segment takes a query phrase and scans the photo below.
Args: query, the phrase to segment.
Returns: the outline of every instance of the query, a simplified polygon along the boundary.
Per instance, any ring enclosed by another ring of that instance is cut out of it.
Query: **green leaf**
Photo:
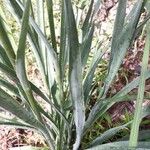
[[[0,62],[0,69],[4,74],[15,82],[19,82],[18,81],[15,71],[11,68],[10,68],[4,64]]]
[[[111,63],[111,62],[115,54],[116,49],[116,45],[118,42],[118,40],[120,36],[118,35],[120,35],[122,31],[124,26],[124,22],[126,13],[126,8],[127,0],[119,0],[117,11],[117,12],[114,25],[113,33],[112,38],[111,50],[110,61],[110,65]]]
[[[65,5],[66,9],[68,32],[68,38],[70,51],[69,52],[69,82],[71,94],[71,98],[73,102],[74,108],[74,118],[76,129],[76,139],[75,143],[73,147],[73,150],[77,150],[79,148],[82,134],[85,121],[85,111],[83,94],[82,89],[82,73],[81,52],[79,48],[78,36],[77,32],[75,19],[72,7],[71,1],[69,0],[64,0]]]
[[[92,26],[89,30],[89,32],[88,30],[83,40],[81,46],[80,44],[81,54],[82,66],[84,67],[86,65],[89,55],[91,48],[92,41],[93,39],[94,29],[94,25],[92,25]]]
[[[16,57],[11,43],[9,39],[8,34],[5,28],[2,17],[0,15],[0,39],[6,51],[8,58],[9,56],[9,60],[10,60],[12,65],[16,64],[15,63],[15,57]]]
[[[31,25],[31,27],[28,27],[29,39],[29,41],[33,49],[34,55],[35,53],[36,60],[40,70],[41,74],[43,78],[44,83],[48,89],[47,72],[46,73],[47,67],[48,66],[49,68],[49,64],[44,66],[44,65],[46,62],[47,61],[43,58],[42,57],[41,53],[43,53],[43,51],[44,50],[40,49],[40,45],[41,45],[38,41],[37,34],[42,43],[42,45],[45,45],[50,54],[50,58],[53,65],[54,66],[50,66],[56,70],[56,73],[60,71],[58,71],[58,66],[56,58],[56,54],[55,53],[45,36],[39,27],[31,17],[30,16],[29,22]],[[20,25],[20,20],[21,20],[24,8],[23,4],[19,1],[15,1],[7,0],[8,1],[11,8],[10,11],[19,23]]]
[[[136,95],[128,95],[124,94],[126,95],[122,95],[115,97],[117,96],[110,98],[106,99],[102,99],[100,100],[95,104],[90,112],[90,113],[86,121],[84,129],[84,135],[86,131],[92,126],[95,121],[99,118],[110,108],[116,103],[119,102],[128,101],[132,101],[136,99]],[[146,112],[143,112],[143,116],[145,116],[148,112],[147,113],[148,109]]]
[[[57,46],[56,42],[55,29],[54,23],[53,8],[53,1],[51,0],[46,0],[47,6],[46,4],[47,7],[48,15],[50,30],[51,36],[52,46],[55,51],[56,53],[57,51]]]
[[[26,122],[21,121],[17,118],[15,118],[9,119],[11,118],[6,118],[6,116],[3,116],[5,117],[0,116],[0,125],[11,126],[12,127],[26,129],[30,129],[34,130],[36,129],[32,126],[29,126],[31,125],[24,123]]]
[[[24,91],[33,110],[33,111],[38,119],[41,120],[41,117],[35,105],[34,98],[32,94],[31,88],[27,78],[25,66],[25,51],[26,41],[26,37],[28,29],[29,14],[30,10],[31,1],[29,0],[28,0],[26,4],[26,6],[23,16],[21,31],[19,42],[19,44],[17,52],[16,67],[16,71],[18,78],[19,79]]]
[[[132,90],[138,86],[139,84],[140,77],[138,77],[132,81],[124,87],[117,93],[112,97],[118,97],[123,96],[127,94]],[[150,78],[150,70],[147,70],[145,74],[145,79],[146,79]]]
[[[44,110],[40,105],[40,104],[37,103],[38,111],[39,109],[40,113],[42,113],[47,119],[48,117],[48,121],[50,125],[49,128],[54,131],[56,135],[59,135],[59,131],[55,120],[53,120],[55,119],[51,117],[49,113]],[[45,122],[45,124],[46,124],[46,123]],[[52,134],[52,133],[51,132],[51,134]]]
[[[95,104],[90,112],[90,113],[86,121],[84,129],[84,135],[88,129],[92,126],[95,121],[99,118],[111,107],[117,102],[125,101],[129,100],[133,100],[133,97],[128,96],[124,95],[126,96],[114,97],[115,98],[102,99]]]
[[[129,125],[131,124],[131,121],[127,123],[123,125],[122,125],[109,129],[103,133],[98,137],[91,142],[88,147],[93,147],[99,145],[108,140],[112,137],[118,132],[123,129],[124,129]]]
[[[141,23],[140,22],[137,28],[133,37],[133,40],[137,39],[141,34],[143,29],[145,26],[147,22],[150,18],[150,12],[149,15],[148,13],[146,17],[145,17]],[[132,43],[131,42],[131,44],[132,44]]]
[[[17,75],[24,90],[29,102],[33,112],[35,116],[42,124],[43,121],[40,112],[38,110],[38,106],[37,108],[36,102],[33,96],[31,87],[29,82],[28,81],[26,73],[25,64],[25,54],[26,36],[28,31],[28,27],[29,15],[31,2],[32,1],[28,0],[26,4],[26,5],[23,16],[21,31],[19,42],[18,50],[17,52],[16,69]],[[54,146],[53,141],[51,137],[48,132],[47,128],[44,125],[43,127],[43,133],[45,137],[46,139],[47,137],[47,141],[52,150],[55,149]]]
[[[0,58],[2,62],[3,63],[11,68],[13,68],[13,67],[8,56],[7,55],[7,54],[4,48],[0,45]]]
[[[91,87],[93,80],[95,71],[101,59],[105,52],[106,51],[102,52],[99,48],[97,51],[96,49],[92,60],[92,61],[85,77],[83,83],[84,98],[86,104],[88,104],[89,100],[90,90],[91,92]]]
[[[12,80],[17,87],[19,91],[19,93],[19,95],[17,96],[22,97],[20,98],[24,101],[23,102],[26,106],[28,109],[29,105],[28,100],[24,91],[22,88],[22,86],[20,84],[19,79],[18,79],[16,74],[14,70],[5,65],[0,62],[0,70],[11,80]],[[9,86],[9,87],[7,88],[9,89],[13,92],[15,92],[14,89],[15,91],[15,86],[12,91],[10,88],[12,88],[13,84],[12,87],[10,84],[10,86],[9,85],[9,83],[7,83],[4,81],[2,81],[2,83],[4,86],[8,86]],[[15,93],[15,95],[18,94],[18,91],[17,93]]]
[[[37,23],[39,27],[43,33],[44,35],[45,33],[45,19],[44,21],[45,17],[44,6],[44,1],[38,0],[36,2],[36,7],[37,7],[36,9],[37,13],[36,11],[37,17]],[[38,41],[37,44],[36,43],[36,42],[33,42],[37,45],[38,45],[39,45],[39,49],[36,50],[38,50],[40,55],[41,55],[41,58],[39,58],[39,57],[38,55],[36,59],[38,59],[36,60],[41,59],[38,64],[41,65],[45,64],[44,65],[45,71],[46,72],[47,70],[46,63],[47,65],[46,60],[46,50],[45,45],[41,38],[42,37],[39,37],[34,29],[33,30],[35,34],[36,36],[37,34],[37,41]],[[34,36],[33,32],[29,35]],[[45,72],[44,71],[40,70],[42,71],[41,73]],[[44,77],[44,76],[42,73],[43,77]],[[42,64],[39,63],[41,62]],[[44,82],[46,82],[45,80]],[[33,13],[34,15],[34,12]]]
[[[52,106],[53,109],[63,118],[66,123],[68,128],[69,128],[69,124],[66,118],[62,112],[61,112],[59,108],[58,108],[50,101],[48,97],[43,94],[34,84],[30,82],[30,85],[33,91],[42,98],[43,98],[44,102],[45,101]],[[14,71],[15,70],[10,69],[9,67],[4,65],[5,64],[0,63],[0,70],[2,71],[11,79],[18,85],[20,84],[18,79]],[[19,95],[18,90],[15,86],[15,85],[10,84],[9,82],[1,78],[0,80],[0,84],[8,89],[12,92],[17,96],[20,97],[20,93]],[[19,89],[20,91],[20,88]]]
[[[133,36],[136,30],[135,30],[140,17],[141,11],[143,0],[139,0],[135,3],[136,7],[134,8],[136,8],[133,14],[132,19],[128,22],[127,26],[126,24],[117,38],[119,38],[118,39],[116,43],[111,43],[114,44],[111,48],[111,60],[109,66],[108,74],[105,81],[104,90],[104,97],[108,90],[110,85],[116,74],[125,55],[127,50],[129,47]]]
[[[110,139],[112,137],[118,132],[123,129],[124,129],[128,126],[133,122],[133,120],[123,125],[118,126],[110,129],[106,131],[99,136],[91,142],[90,141],[89,147],[91,147],[101,144],[106,141]],[[140,117],[140,119],[142,119],[150,114],[150,108],[149,106],[145,106],[143,110],[143,113]],[[119,141],[123,141],[121,140],[123,139],[119,140]],[[128,140],[127,137],[126,139]],[[134,99],[133,97],[132,99]]]
[[[62,83],[65,75],[65,69],[64,69],[66,66],[67,61],[68,63],[69,48],[69,44],[67,38],[68,38],[67,25],[66,9],[64,3],[65,2],[62,2],[61,15],[61,31],[60,35],[61,33],[60,40],[60,46],[59,59],[60,73],[60,77],[62,81]]]
[[[136,147],[138,143],[138,138],[139,126],[141,121],[140,117],[142,113],[142,106],[144,97],[145,83],[145,74],[147,70],[149,57],[150,45],[149,40],[150,42],[150,24],[148,21],[146,28],[147,35],[146,36],[146,42],[145,46],[144,51],[142,62],[142,67],[141,71],[140,80],[138,91],[137,99],[135,108],[134,117],[131,130],[129,145],[129,147]]]
[[[94,2],[94,0],[91,0],[91,1],[87,14],[82,27],[83,34],[83,38],[84,38],[90,26],[90,23],[92,14],[92,10]]]
[[[19,96],[19,93],[17,87],[6,80],[4,78],[0,77],[0,85],[1,87],[5,87],[6,89],[10,91],[14,94],[18,96]]]
[[[146,129],[148,130],[143,130],[139,131],[139,141],[148,141],[150,138],[150,130]],[[129,135],[125,136],[122,138],[117,141],[125,141],[129,139]]]
[[[69,128],[69,123],[64,114],[62,113],[64,112],[61,112],[60,108],[59,108],[52,103],[46,95],[43,95],[45,94],[41,92],[40,89],[37,88],[34,84],[30,82],[32,90],[38,95],[42,98],[43,98],[43,100],[49,104],[50,104],[50,105],[52,108],[53,109],[63,118]]]
[[[119,149],[126,150],[130,150],[128,147],[128,141],[119,141],[121,142],[116,142],[105,144],[104,144],[94,147],[87,149],[88,150],[121,150]],[[148,150],[150,147],[150,142],[139,142],[137,147],[132,150]]]
[[[0,87],[0,106],[5,109],[7,110],[22,120],[34,127],[39,127],[39,128],[43,126],[39,121],[38,123],[38,119],[37,121],[36,119],[33,115],[33,114],[28,111],[27,110],[23,108],[23,106],[19,104],[20,103],[15,100],[3,90]]]

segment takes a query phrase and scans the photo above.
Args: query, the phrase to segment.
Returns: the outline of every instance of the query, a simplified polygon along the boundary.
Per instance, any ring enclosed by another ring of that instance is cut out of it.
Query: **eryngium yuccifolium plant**
[[[71,0],[59,0],[60,8],[59,16],[61,20],[59,39],[55,32],[58,27],[55,24],[56,15],[54,18],[53,4],[53,0],[38,0],[34,1],[28,0],[3,0],[3,6],[0,11],[0,68],[1,72],[0,81],[0,106],[14,115],[18,119],[0,119],[0,124],[14,126],[22,128],[29,128],[38,131],[44,138],[50,150],[67,150],[71,149],[75,150],[88,148],[89,149],[100,149],[128,147],[128,141],[123,141],[106,144],[103,144],[119,131],[132,124],[132,121],[114,128],[109,129],[105,132],[100,134],[96,139],[93,139],[83,147],[82,141],[84,141],[84,137],[91,128],[94,123],[112,106],[117,102],[134,100],[135,96],[127,95],[130,91],[138,86],[140,80],[141,82],[150,77],[150,71],[146,70],[142,79],[138,77],[128,84],[112,97],[106,97],[109,88],[116,75],[128,48],[133,43],[135,38],[142,30],[149,18],[149,13],[139,24],[139,20],[143,11],[147,11],[145,9],[146,0],[137,0],[134,5],[130,13],[126,15],[127,0],[118,0],[117,12],[111,42],[109,45],[111,52],[107,75],[103,80],[102,86],[97,87],[99,91],[96,102],[87,114],[87,108],[89,108],[89,103],[91,99],[95,71],[103,56],[104,50],[99,46],[92,51],[93,55],[89,63],[89,58],[93,41],[95,25],[94,19],[101,5],[101,0],[92,0],[88,2],[89,4],[87,12],[83,10],[85,15],[81,20],[77,19],[77,14],[75,14],[73,4]],[[43,91],[35,83],[31,82],[27,72],[26,57],[26,44],[28,41],[28,46],[32,51],[38,67],[43,83]],[[15,45],[12,39],[13,34],[11,34],[7,24],[7,18],[3,10],[5,8],[11,14],[21,28],[19,35],[19,42]],[[140,142],[134,146],[148,148],[148,142]],[[148,109],[145,114],[138,116],[140,120],[148,114]],[[51,33],[48,39],[47,32]]]

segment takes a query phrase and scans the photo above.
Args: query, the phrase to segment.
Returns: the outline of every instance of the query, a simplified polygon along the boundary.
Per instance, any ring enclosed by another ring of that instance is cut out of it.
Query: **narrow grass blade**
[[[85,111],[83,95],[82,88],[82,77],[81,52],[79,48],[78,36],[77,32],[75,19],[72,7],[71,1],[69,0],[64,0],[65,5],[66,9],[68,30],[68,36],[70,52],[69,53],[69,81],[71,94],[71,98],[73,102],[74,106],[74,118],[76,129],[76,139],[75,143],[73,147],[73,150],[77,150],[79,148],[83,130],[84,125],[85,121]]]
[[[54,18],[53,13],[53,1],[51,0],[46,0],[47,6],[48,15],[50,30],[51,36],[52,46],[56,53],[57,53],[57,46],[55,32]]]
[[[64,114],[63,115],[63,111],[62,113],[61,110],[50,101],[48,97],[43,94],[40,90],[41,89],[38,89],[35,85],[30,82],[32,90],[38,95],[42,98],[44,99],[44,101],[51,105],[52,108],[62,117],[68,126],[69,126],[69,123],[66,118]]]
[[[98,11],[100,8],[100,6],[102,2],[102,0],[96,0],[94,6],[94,8],[92,16],[97,15],[95,14],[99,12]]]
[[[5,48],[7,55],[9,58],[9,59],[14,67],[15,64],[15,57],[16,57],[11,43],[7,34],[8,34],[5,28],[2,17],[0,15],[0,39],[2,43],[4,48]]]
[[[37,0],[36,3],[36,5],[37,9],[36,7],[37,14],[36,12],[37,16],[37,23],[43,33],[45,32],[44,29],[45,31],[44,26],[45,28],[45,23],[44,18],[45,20],[44,13],[44,1]]]
[[[51,59],[56,70],[59,69],[55,66],[57,66],[56,61],[57,63],[56,57],[57,59],[57,56],[51,45],[49,43],[45,36],[40,29],[33,19],[30,17],[29,20],[29,22],[32,26],[38,35],[42,40],[46,47],[50,53],[51,55]],[[17,0],[17,4],[18,4],[20,9],[23,10],[24,10],[24,8],[22,4],[21,5],[20,1]]]
[[[4,87],[11,92],[16,95],[19,96],[19,93],[17,87],[6,80],[1,77],[0,78],[0,86],[3,87]]]
[[[0,58],[3,63],[13,69],[13,67],[8,56],[7,55],[7,54],[4,48],[0,45]]]
[[[7,90],[8,90],[14,94],[16,96],[21,99],[23,97],[21,97],[19,92],[17,88],[18,87],[16,87],[7,81],[3,79],[0,78],[0,86],[7,88]],[[37,105],[38,109],[42,114],[48,118],[49,118],[49,120],[51,123],[51,125],[56,132],[58,133],[57,130],[58,130],[54,121],[49,115],[49,114],[44,111],[42,107],[38,104]],[[60,111],[59,115],[61,113]],[[53,108],[55,108],[54,106]]]
[[[53,109],[57,112],[65,123],[66,127],[68,131],[69,136],[71,133],[71,128],[69,123],[66,117],[63,113],[64,112],[61,112],[60,108],[59,108],[50,101],[48,97],[43,94],[40,90],[40,89],[37,88],[34,84],[30,83],[33,91],[37,94],[42,98],[43,98],[43,101],[44,99],[46,103],[47,101],[48,105],[49,103],[52,108]],[[44,113],[42,112],[44,111],[40,111],[48,118],[50,117],[48,114]]]
[[[10,27],[8,22],[7,21],[7,17],[8,17],[5,12],[4,9],[5,9],[2,4],[0,7],[0,14],[2,15],[0,15],[3,19],[3,25],[4,25],[7,32],[7,34],[8,36],[14,51],[14,53],[16,53],[17,47],[17,42],[16,44],[15,39],[12,31]],[[4,4],[5,6],[5,1]]]
[[[0,70],[9,78],[11,79],[9,80],[12,80],[19,90],[19,95],[20,95],[22,100],[23,100],[25,105],[26,105],[27,108],[29,108],[29,103],[27,99],[26,95],[23,89],[22,90],[22,85],[21,87],[20,83],[19,79],[18,79],[16,74],[14,70],[5,65],[0,62]],[[11,87],[10,85],[9,89]],[[5,85],[6,87],[6,82]],[[15,94],[17,94],[16,92]]]
[[[92,26],[89,30],[89,32],[88,30],[83,40],[81,46],[80,44],[81,53],[81,57],[82,63],[83,69],[87,63],[87,61],[89,57],[89,55],[91,48],[93,38],[94,30],[94,25],[92,25]]]
[[[57,125],[54,119],[55,118],[52,118],[48,112],[47,112],[37,103],[38,110],[47,118],[48,118],[48,121],[50,124],[49,128],[53,130],[57,136],[58,134],[59,136],[59,130]],[[46,123],[45,122],[45,124],[46,124]],[[52,133],[51,132],[51,134],[52,134]]]
[[[57,54],[56,53],[52,47],[49,43],[49,42],[46,38],[44,34],[42,32],[38,26],[32,18],[29,19],[30,23],[34,29],[45,45],[45,46],[47,49],[48,57],[47,59],[51,60],[51,63],[47,63],[47,67],[48,67],[50,71],[51,69],[54,70],[55,74],[50,74],[49,73],[48,78],[50,78],[49,82],[51,80],[51,76],[49,75],[53,75],[55,79],[57,86],[60,89],[56,91],[59,91],[57,94],[59,98],[58,97],[58,101],[62,101],[63,97],[62,91],[62,87],[60,79],[60,73],[59,66],[57,58]],[[20,2],[20,1],[17,0],[17,2],[22,10],[24,10],[24,8]],[[50,87],[49,90],[51,90]]]
[[[16,122],[9,120],[11,121],[5,121],[0,119],[0,125],[5,126],[9,127],[8,126],[15,128],[28,129],[33,129],[31,130],[35,129],[34,130],[36,129],[31,126],[20,123],[19,123],[15,121]]]
[[[133,37],[133,40],[137,39],[141,34],[143,29],[145,26],[145,25],[150,18],[150,13],[148,14],[147,15],[144,20],[140,23],[139,24],[137,28]],[[131,42],[131,44],[132,44],[132,43]]]
[[[104,99],[102,101],[102,99],[98,102],[95,104],[90,113],[85,123],[84,130],[84,135],[88,129],[92,126],[94,122],[104,114],[108,109],[112,107],[115,103],[123,101],[134,100],[132,99],[136,97],[134,97],[125,95],[126,96],[112,98]]]
[[[94,74],[99,62],[100,62],[100,61],[102,57],[105,52],[106,51],[102,52],[99,48],[98,50],[95,50],[95,55],[94,53],[93,59],[88,70],[83,82],[84,99],[86,104],[89,102],[89,96],[91,88],[92,82],[93,82]]]
[[[150,24],[148,21],[146,28],[147,35],[146,36],[146,45],[145,45],[143,57],[142,62],[142,66],[140,78],[140,83],[139,85],[137,99],[135,109],[134,115],[134,119],[132,125],[131,132],[130,136],[129,147],[136,147],[138,143],[138,136],[139,128],[141,120],[140,118],[142,111],[142,105],[144,96],[145,84],[145,73],[147,70],[149,57],[150,45],[149,40],[150,42]]]
[[[43,78],[43,82],[44,82],[46,86],[47,84],[46,79],[47,77],[45,76],[44,61],[42,59],[41,52],[40,54],[40,49],[37,36],[37,32],[36,34],[35,31],[32,27],[28,27],[28,33],[29,41],[31,45],[32,49],[34,53],[34,55],[36,59],[39,69]],[[21,9],[19,4],[21,3],[17,2],[15,1],[17,0],[11,1],[12,0],[7,0],[7,4],[9,8],[10,13],[11,13],[19,25],[21,25],[21,21],[23,14],[23,10]]]
[[[94,2],[94,0],[91,0],[91,1],[87,14],[82,27],[83,36],[84,38],[88,30],[91,19],[92,14],[92,10]]]
[[[12,69],[0,62],[0,70],[8,77],[15,82],[18,82],[18,80],[14,70]]]
[[[91,0],[91,1],[87,14],[85,19],[83,23],[82,30],[83,34],[82,32],[83,40],[86,35],[88,31],[89,33],[89,30],[92,26],[93,23],[92,23],[94,16],[98,11],[100,7],[101,1],[102,0],[95,0],[97,1]]]
[[[37,14],[36,12],[37,16],[37,23],[39,27],[43,33],[44,35],[45,33],[45,16],[44,5],[44,1],[38,0],[36,1],[36,5],[37,9],[36,7]],[[33,30],[37,36],[39,47],[39,52],[41,56],[42,62],[43,63],[45,68],[45,72],[47,72],[46,57],[46,48],[44,43],[41,38],[37,35],[36,31],[33,29]]]
[[[68,122],[68,121],[64,115],[60,110],[60,109],[55,106],[49,99],[50,98],[46,98],[48,97],[44,95],[35,85],[30,82],[31,87],[33,91],[41,97],[49,104],[51,105],[49,106],[53,106],[52,107],[62,118],[66,124],[69,134],[70,132],[70,126]],[[18,85],[20,84],[18,79],[14,71],[9,68],[6,66],[0,63],[0,70],[1,70],[7,74],[10,79],[12,79],[17,85],[18,86],[20,87],[19,90],[22,88]],[[4,80],[0,80],[0,84],[4,86],[5,87],[6,87],[17,96],[21,98],[22,100],[22,98],[17,88],[13,85],[3,79]],[[25,98],[26,96],[27,95],[22,96]]]

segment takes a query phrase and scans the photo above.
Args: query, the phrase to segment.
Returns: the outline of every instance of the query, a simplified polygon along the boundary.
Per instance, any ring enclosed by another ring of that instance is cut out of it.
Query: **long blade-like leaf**
[[[139,126],[141,121],[140,117],[142,112],[142,107],[144,95],[145,85],[145,74],[147,70],[149,57],[150,51],[150,29],[149,25],[150,27],[150,22],[148,22],[146,28],[147,26],[146,31],[147,31],[146,44],[144,50],[143,58],[142,63],[142,67],[141,71],[140,82],[138,90],[138,94],[135,108],[134,117],[131,130],[129,145],[129,147],[136,147],[138,143],[138,138]]]
[[[49,140],[46,142],[50,143],[52,149],[54,150],[53,142],[51,138],[52,137],[49,137],[49,135],[45,130],[45,126],[40,122],[36,119],[34,115],[20,105],[19,102],[18,102],[15,100],[3,90],[0,87],[0,106],[5,109],[7,110],[25,122],[29,124],[41,132],[42,132],[45,137],[45,138],[49,138],[47,140]]]
[[[87,30],[87,34],[86,34],[80,47],[81,49],[82,54],[81,52],[82,65],[84,67],[86,65],[89,55],[91,48],[93,38],[94,30],[94,25],[92,25],[92,26],[89,30],[88,32]]]
[[[94,146],[99,145],[108,140],[118,132],[123,129],[124,129],[128,126],[134,121],[132,119],[131,121],[123,125],[112,128],[106,131],[95,139],[90,143],[89,147],[93,147]],[[144,109],[143,113],[140,117],[140,119],[142,119],[150,114],[150,109],[146,106]]]
[[[117,150],[122,150],[120,149],[125,150],[129,150],[128,145],[129,142],[127,141],[122,141],[118,142],[115,142],[101,145],[97,146],[96,146],[92,148],[86,149],[89,150],[108,150],[112,149]],[[137,148],[136,146],[136,150],[149,150],[150,146],[150,142],[139,142]]]
[[[21,32],[20,38],[19,40],[19,44],[17,53],[16,68],[17,75],[24,90],[31,106],[38,119],[41,120],[40,115],[36,108],[33,95],[32,94],[31,88],[27,78],[25,66],[25,53],[26,37],[28,29],[28,25],[30,5],[31,1],[29,0],[28,0],[26,6],[23,17]]]
[[[124,57],[128,48],[129,48],[131,41],[132,38],[136,30],[137,24],[138,23],[141,12],[141,11],[143,0],[138,0],[135,5],[136,5],[136,8],[133,15],[132,20],[130,20],[128,24],[123,28],[121,33],[119,35],[117,43],[111,48],[115,49],[111,52],[113,53],[112,56],[109,66],[109,69],[108,74],[105,81],[104,92],[104,97],[107,91],[108,91],[109,87],[117,72]]]
[[[0,39],[6,51],[7,55],[9,58],[13,66],[15,63],[15,57],[16,57],[11,43],[7,34],[7,32],[4,25],[2,17],[0,15]]]
[[[66,12],[66,6],[65,8],[64,2],[62,2],[61,15],[61,31],[60,35],[61,33],[60,40],[60,47],[59,58],[60,74],[62,82],[63,82],[64,77],[65,73],[65,69],[64,69],[66,66],[67,61],[68,63],[69,48],[69,44],[67,38],[68,38],[67,25],[66,27],[67,23]]]
[[[84,38],[90,26],[89,26],[91,19],[90,21],[92,14],[92,10],[94,2],[94,0],[91,0],[91,1],[87,14],[82,27],[83,35]]]
[[[125,100],[123,99],[127,99],[129,98],[125,96],[128,94],[128,93],[139,85],[139,77],[138,77],[130,83],[126,85],[123,89],[111,98],[110,99],[108,102],[106,99],[102,100],[100,98],[99,102],[96,103],[93,107],[88,117],[85,125],[85,129],[84,129],[85,131],[105,112],[118,101],[122,100],[121,99]],[[150,78],[150,71],[147,71],[145,77],[146,79]]]
[[[69,81],[71,93],[71,98],[73,102],[74,106],[74,119],[76,127],[76,140],[73,149],[76,150],[79,148],[80,143],[84,125],[85,121],[85,112],[83,95],[82,88],[82,77],[81,52],[79,48],[78,36],[77,32],[75,19],[72,7],[71,1],[69,0],[64,0],[65,5],[66,9],[68,30],[68,37],[70,50],[69,55]]]
[[[16,116],[24,121],[29,124],[36,127],[40,126],[38,127],[42,126],[42,124],[36,120],[34,116],[29,112],[20,105],[19,102],[18,102],[15,100],[3,90],[0,87],[0,106],[5,109],[12,113]]]
[[[55,51],[56,53],[57,51],[57,46],[56,41],[55,30],[54,23],[53,8],[53,1],[51,0],[46,0],[47,4],[48,17],[49,21],[50,30],[51,36],[52,46]]]
[[[38,0],[36,2],[37,6],[36,4],[37,8],[36,7],[37,15],[37,23],[39,27],[43,33],[44,35],[45,33],[45,16],[44,5],[44,1]],[[45,72],[47,71],[46,62],[46,50],[45,45],[41,38],[41,37],[38,36],[37,39],[38,37],[38,42],[40,50],[39,48],[39,52],[41,56],[41,59],[43,60],[42,64],[43,63],[45,68]],[[36,35],[38,34],[34,31]],[[32,33],[31,35],[33,35]]]
[[[95,71],[98,65],[98,64],[100,61],[105,51],[103,53],[102,51],[98,49],[98,50],[95,51],[95,53],[93,57],[93,59],[90,65],[89,70],[88,70],[83,82],[84,99],[86,104],[87,104],[89,100],[89,96],[91,88],[92,83],[94,76]]]
[[[31,125],[24,123],[26,122],[21,121],[17,118],[11,118],[13,119],[7,118],[5,117],[7,116],[0,116],[0,125],[4,125],[14,127],[26,129],[34,129],[34,130],[36,129],[32,126],[29,126]]]
[[[1,59],[3,63],[11,68],[13,68],[13,67],[8,56],[7,55],[7,54],[4,48],[0,45],[0,59]]]
[[[101,144],[106,141],[112,137],[118,132],[123,129],[124,129],[129,125],[131,124],[131,121],[123,125],[112,128],[108,130],[98,137],[91,142],[89,146],[90,147],[96,146]]]
[[[126,6],[127,0],[119,0],[119,2],[117,10],[116,18],[115,20],[113,33],[112,38],[111,52],[110,61],[111,64],[111,60],[113,59],[113,57],[115,54],[116,47],[115,47],[118,41],[119,36],[121,33],[123,29],[124,23],[126,12]]]

